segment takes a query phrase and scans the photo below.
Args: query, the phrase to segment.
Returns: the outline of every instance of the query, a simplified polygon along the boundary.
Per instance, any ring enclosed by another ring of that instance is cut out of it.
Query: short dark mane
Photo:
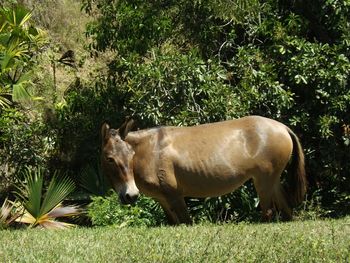
[[[114,136],[118,135],[118,131],[114,129],[110,129],[109,132],[110,135]]]

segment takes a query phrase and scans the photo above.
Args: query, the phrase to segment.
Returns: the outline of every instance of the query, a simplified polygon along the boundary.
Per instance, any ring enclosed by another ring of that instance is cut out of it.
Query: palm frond
[[[23,173],[24,173],[25,183],[21,185],[16,193],[18,197],[21,201],[23,206],[34,218],[38,218],[40,215],[41,202],[42,198],[43,180],[43,173],[41,169],[37,169],[33,172],[30,171],[29,168],[26,168]]]
[[[5,199],[0,209],[0,228],[2,227],[6,227],[8,226],[20,216],[20,213],[17,211],[15,206],[14,203],[13,203],[7,199]]]
[[[47,229],[63,229],[70,228],[76,226],[73,224],[52,220],[46,220],[46,221],[41,223],[40,226]]]
[[[22,74],[20,78],[17,80],[16,84],[13,84],[12,89],[12,97],[13,101],[19,101],[28,100],[32,98],[31,94],[30,94],[26,88],[27,85],[31,83],[30,78],[31,80],[32,72],[30,71],[23,74]]]
[[[66,228],[74,225],[61,222],[54,221],[55,218],[61,217],[65,217],[79,214],[82,211],[76,206],[62,206],[62,202],[75,188],[74,183],[71,179],[65,176],[59,178],[60,174],[56,171],[50,182],[45,195],[42,194],[43,190],[44,171],[41,169],[37,169],[32,171],[26,168],[23,173],[25,181],[19,184],[15,193],[21,203],[18,207],[18,211],[21,211],[21,216],[15,220],[18,222],[29,224],[32,226],[41,226],[45,228]]]
[[[75,188],[74,182],[69,178],[65,176],[59,179],[58,176],[58,172],[55,172],[55,174],[50,183],[45,196],[40,212],[41,214],[45,214],[55,207],[65,199]]]
[[[37,219],[31,215],[28,211],[26,211],[22,213],[21,214],[15,221],[21,223],[29,224],[34,226],[37,223]]]
[[[60,204],[53,209],[47,214],[49,218],[65,217],[70,216],[77,215],[81,213],[81,211],[78,206],[62,206],[62,204]]]
[[[4,20],[2,16],[1,9],[0,10],[0,33],[4,31],[5,31],[6,28],[8,24],[8,22]]]
[[[16,25],[20,26],[18,27],[23,27],[29,21],[32,16],[32,13],[28,11],[28,10],[21,6],[18,6],[14,11],[14,16],[16,20]]]
[[[13,84],[13,90],[12,97],[13,101],[17,101],[17,102],[25,100],[29,100],[31,97],[30,93],[27,91],[23,83]]]
[[[96,165],[92,165],[88,164],[80,171],[79,176],[79,185],[90,193],[94,195],[105,195],[108,190],[110,187],[105,179],[104,175],[102,173],[99,162],[96,162]]]
[[[1,15],[3,21],[5,21],[13,27],[24,27],[26,23],[31,19],[32,13],[30,12],[24,7],[20,5],[17,5],[16,7],[12,9],[8,8],[1,8],[0,16]]]
[[[0,93],[0,109],[9,108],[11,104],[12,104],[10,100],[9,100],[5,97],[3,96],[8,94],[4,93]]]
[[[8,68],[11,68],[16,63],[16,59],[23,59],[27,58],[27,54],[28,50],[26,46],[23,42],[21,43],[17,41],[13,41],[7,45],[6,48],[2,54],[0,61],[1,68],[1,72]]]
[[[12,208],[11,210],[11,205],[8,203],[7,198],[3,203],[1,208],[0,211],[0,222],[5,222],[9,216],[11,212]]]

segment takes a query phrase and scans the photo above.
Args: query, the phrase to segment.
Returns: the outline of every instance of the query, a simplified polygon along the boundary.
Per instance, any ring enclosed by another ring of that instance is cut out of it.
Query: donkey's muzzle
[[[127,194],[122,195],[124,194],[119,194],[119,198],[121,203],[125,205],[130,204],[135,204],[136,200],[137,201],[139,194],[135,194],[133,195],[126,193]]]

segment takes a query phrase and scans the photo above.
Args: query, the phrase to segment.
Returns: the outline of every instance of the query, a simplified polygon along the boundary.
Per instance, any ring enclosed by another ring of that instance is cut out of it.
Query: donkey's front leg
[[[192,221],[190,217],[188,212],[186,202],[185,204],[184,198],[178,190],[177,185],[176,179],[171,162],[165,162],[165,158],[162,165],[163,168],[158,170],[157,176],[159,181],[159,189],[162,195],[161,203],[163,207],[166,211],[167,216],[171,215],[170,216],[174,224],[192,224]]]
[[[187,206],[183,197],[175,194],[173,194],[166,197],[166,206],[170,208],[170,212],[175,220],[175,224],[185,224],[189,225],[193,223],[190,216],[188,212]]]
[[[156,199],[160,204],[166,216],[167,220],[170,225],[175,225],[179,224],[178,219],[176,215],[171,209],[165,198],[159,199],[160,198]]]

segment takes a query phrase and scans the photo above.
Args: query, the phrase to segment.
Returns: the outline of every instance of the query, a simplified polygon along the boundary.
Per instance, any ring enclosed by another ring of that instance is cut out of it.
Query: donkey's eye
[[[113,163],[114,161],[114,159],[110,157],[108,157],[106,158],[109,163]]]

